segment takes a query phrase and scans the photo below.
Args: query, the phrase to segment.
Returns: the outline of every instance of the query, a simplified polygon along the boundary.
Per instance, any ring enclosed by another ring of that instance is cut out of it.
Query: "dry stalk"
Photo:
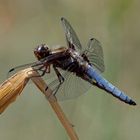
[[[0,115],[9,105],[10,104],[15,101],[18,95],[20,95],[20,94],[24,88],[27,83],[29,79],[27,74],[26,71],[28,70],[25,70],[21,71],[17,73],[8,79],[0,85]]]
[[[30,78],[34,83],[41,91],[46,97],[48,100],[52,108],[56,114],[58,118],[64,127],[71,140],[78,140],[78,137],[75,132],[72,125],[71,124],[66,117],[66,116],[60,106],[57,100],[54,96],[51,96],[51,98],[49,98],[52,93],[51,89],[45,90],[46,86],[46,84],[41,77],[37,77],[38,75],[38,73],[31,68],[27,68],[27,69],[20,71],[0,85],[0,113],[2,113],[8,106],[8,105],[14,101],[15,101],[16,97],[20,94],[29,80]]]
[[[46,84],[42,78],[40,77],[34,77],[30,79],[32,79],[32,80],[35,84],[42,92],[45,95],[49,102],[52,108],[56,114],[58,118],[64,127],[68,134],[71,139],[72,140],[78,140],[78,137],[73,128],[73,127],[69,121],[66,117],[66,116],[60,106],[58,102],[57,103],[57,99],[53,96],[52,95],[50,99],[50,96],[52,93],[51,89],[47,89],[47,91],[45,90],[46,88]],[[27,74],[29,74],[29,77],[35,76],[39,74],[35,71],[31,71]]]

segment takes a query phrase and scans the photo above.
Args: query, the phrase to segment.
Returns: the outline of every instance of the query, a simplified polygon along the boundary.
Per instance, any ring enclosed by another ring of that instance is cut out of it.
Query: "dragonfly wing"
[[[56,94],[57,99],[61,101],[71,99],[78,97],[83,94],[86,93],[91,86],[87,81],[85,81],[79,77],[77,76],[73,73],[70,73],[69,71],[69,75],[66,77],[64,82]]]
[[[60,72],[64,79],[64,81],[55,95],[58,100],[61,101],[75,98],[87,92],[88,90],[91,86],[91,84],[90,84],[86,81],[85,81],[79,77],[77,76],[76,75],[76,74],[72,72],[66,71],[63,70],[58,68],[59,72]],[[59,83],[59,81],[56,75],[52,77],[54,77],[54,78],[51,82],[51,84],[49,84],[49,89],[50,87],[53,91]],[[71,69],[69,66],[69,70]],[[54,70],[53,73],[55,73]]]
[[[81,44],[76,34],[76,33],[70,24],[66,19],[62,17],[61,20],[62,24],[65,34],[68,46],[71,48],[73,48],[73,47],[79,52],[81,52],[82,48]]]
[[[83,52],[88,58],[91,64],[95,66],[97,69],[98,70],[102,73],[103,71],[104,73],[105,68],[104,64],[103,51],[103,50],[99,41],[94,38],[93,38],[89,40],[87,47]]]
[[[7,77],[10,77],[19,71],[27,68],[32,66],[33,65],[37,63],[35,62],[31,63],[25,64],[18,66],[17,66],[13,68],[10,69],[7,74]]]
[[[35,62],[34,62],[26,64],[20,65],[10,69],[7,74],[7,77],[9,77],[21,70],[31,67],[35,70],[37,70],[38,72],[39,68],[39,67],[43,66],[43,61],[37,61]]]

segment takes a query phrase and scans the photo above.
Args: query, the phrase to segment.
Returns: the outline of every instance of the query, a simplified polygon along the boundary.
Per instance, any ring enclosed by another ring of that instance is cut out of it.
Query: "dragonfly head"
[[[34,50],[34,53],[38,60],[40,60],[46,57],[50,54],[50,50],[47,46],[46,44],[40,44],[42,45],[38,45]]]

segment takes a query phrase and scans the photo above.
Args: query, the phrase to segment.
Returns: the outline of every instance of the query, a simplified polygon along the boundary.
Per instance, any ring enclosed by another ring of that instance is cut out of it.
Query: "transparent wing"
[[[75,31],[73,29],[69,22],[64,18],[62,16],[61,20],[62,24],[65,34],[68,46],[72,48],[74,47],[78,52],[81,52],[82,48],[81,44],[77,36]]]
[[[68,78],[65,78],[65,81],[60,88],[58,92],[57,94],[56,92],[56,95],[57,99],[61,101],[71,99],[78,97],[83,94],[87,92],[91,86],[87,81],[85,81],[79,77],[72,73],[68,73],[70,74],[66,77]]]
[[[7,74],[7,77],[10,77],[19,71],[25,69],[29,67],[31,67],[31,66],[36,64],[36,62],[31,63],[25,64],[18,66],[17,66],[13,68],[10,69]]]
[[[35,70],[39,70],[40,67],[43,66],[44,61],[43,63],[43,61],[47,59],[43,59],[40,61],[38,61],[26,64],[20,65],[10,69],[7,74],[7,77],[10,77],[14,74],[21,70],[31,67],[35,69]]]
[[[92,65],[94,65],[101,73],[104,72],[105,68],[104,63],[103,52],[100,42],[94,38],[93,38],[89,40],[87,48],[82,52],[87,56],[87,57]]]
[[[61,70],[63,69],[59,69],[59,71],[64,78],[64,82],[60,87],[56,94],[55,95],[58,100],[61,101],[75,98],[87,92],[88,90],[92,85],[90,84],[86,81],[77,76],[73,72],[65,71]],[[49,84],[49,86],[53,91],[59,83],[59,81],[57,77],[54,73],[56,72],[52,71],[51,75],[55,75],[51,80],[51,84]]]

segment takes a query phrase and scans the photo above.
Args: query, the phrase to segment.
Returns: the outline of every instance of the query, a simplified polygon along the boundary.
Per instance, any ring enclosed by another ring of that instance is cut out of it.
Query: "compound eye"
[[[50,53],[50,51],[48,47],[46,46],[48,45],[42,44],[36,47],[38,48],[35,48],[34,53],[35,55],[39,60],[43,58],[48,56]]]

